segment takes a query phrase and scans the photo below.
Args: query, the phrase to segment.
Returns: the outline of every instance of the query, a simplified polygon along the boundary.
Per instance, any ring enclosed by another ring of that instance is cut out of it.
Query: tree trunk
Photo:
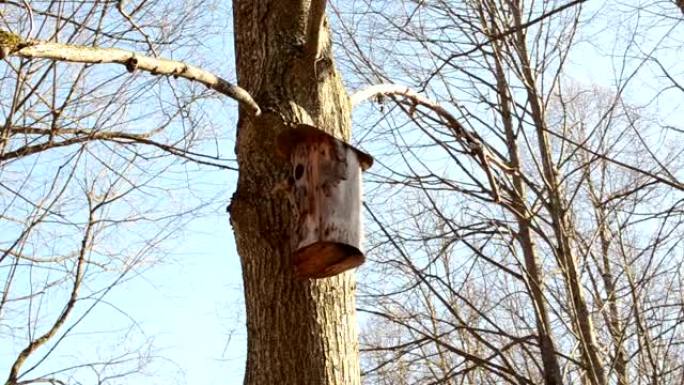
[[[247,319],[248,345],[245,384],[360,384],[357,329],[354,298],[355,280],[352,272],[321,280],[297,280],[292,269],[290,236],[291,226],[294,221],[292,207],[276,187],[289,176],[290,165],[276,155],[276,138],[279,133],[297,123],[312,124],[340,138],[348,137],[350,130],[350,111],[349,98],[335,69],[325,22],[320,35],[322,46],[320,57],[304,48],[310,1],[298,0],[234,0],[233,8],[238,83],[251,93],[264,113],[255,118],[241,107],[239,119],[236,150],[240,169],[237,190],[233,196],[230,209],[238,251],[242,262]]]
[[[542,99],[538,92],[536,76],[531,64],[524,31],[522,27],[522,8],[516,3],[513,8],[512,17],[516,29],[515,38],[515,46],[520,62],[520,72],[521,78],[524,82],[532,120],[536,132],[539,155],[545,187],[548,192],[548,200],[546,204],[557,243],[555,247],[556,260],[563,274],[573,311],[573,323],[576,327],[585,366],[591,385],[606,385],[607,381],[596,334],[588,305],[585,298],[577,259],[573,252],[571,242],[573,225],[570,220],[557,167],[554,163]]]
[[[544,285],[541,270],[539,265],[536,246],[531,232],[531,221],[532,215],[526,205],[528,198],[523,178],[520,173],[515,173],[512,177],[514,190],[510,198],[518,226],[518,235],[517,240],[522,250],[528,283],[528,290],[534,311],[537,336],[543,368],[542,376],[546,385],[563,385],[563,380],[556,350],[556,344],[553,338],[548,308],[543,289]],[[509,89],[510,89],[504,69],[504,54],[501,42],[492,41],[492,64],[489,69],[495,74],[500,114],[504,129],[510,165],[515,170],[522,170],[523,166],[520,157],[513,119],[512,106],[513,102]],[[480,17],[482,25],[496,34],[501,33],[493,16],[494,9],[486,11],[480,7]],[[486,17],[487,13],[493,19],[488,23]]]
[[[524,183],[519,173],[512,176],[514,189],[511,201],[514,208],[518,225],[518,241],[523,253],[526,273],[529,285],[530,300],[534,306],[534,310],[538,341],[543,365],[543,375],[545,385],[563,385],[560,367],[557,357],[555,343],[553,339],[546,301],[544,297],[542,278],[538,262],[536,247],[531,233],[530,224],[531,216],[525,203],[528,199]],[[511,100],[499,52],[499,43],[492,43],[497,84],[498,98],[501,109],[501,115],[506,136],[506,140],[512,168],[516,170],[522,169],[511,113]]]

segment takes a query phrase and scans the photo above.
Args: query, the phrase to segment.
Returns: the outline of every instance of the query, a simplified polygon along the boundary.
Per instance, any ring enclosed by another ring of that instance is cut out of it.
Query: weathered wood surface
[[[363,232],[361,213],[362,187],[361,172],[372,165],[372,157],[314,127],[300,124],[296,129],[290,130],[279,137],[279,148],[282,155],[289,156],[292,163],[293,193],[297,215],[291,240],[294,251],[293,260],[296,275],[301,278],[322,278],[332,276],[358,266],[364,262],[365,258],[362,250]]]

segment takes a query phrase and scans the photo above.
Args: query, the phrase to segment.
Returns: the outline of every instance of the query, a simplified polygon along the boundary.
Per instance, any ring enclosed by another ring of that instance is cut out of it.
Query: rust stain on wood
[[[278,153],[292,162],[292,177],[294,181],[294,198],[297,214],[297,219],[291,240],[294,251],[293,259],[296,276],[303,278],[322,278],[332,276],[358,266],[366,259],[362,251],[363,229],[361,221],[361,172],[369,168],[374,161],[371,156],[336,138],[312,126],[300,125],[295,128],[287,131],[278,137]]]

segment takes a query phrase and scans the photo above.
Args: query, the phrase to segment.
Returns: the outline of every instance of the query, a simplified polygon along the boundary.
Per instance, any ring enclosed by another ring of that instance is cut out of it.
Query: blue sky
[[[208,384],[218,384],[233,383],[225,379],[241,379],[244,369],[246,343],[244,327],[244,312],[241,287],[241,272],[227,215],[223,212],[209,217],[200,219],[191,223],[186,240],[175,253],[175,261],[152,269],[144,278],[112,297],[111,301],[125,303],[130,315],[139,322],[147,334],[152,337],[161,355],[176,363],[189,383]],[[144,295],[131,295],[131,293],[144,293]]]

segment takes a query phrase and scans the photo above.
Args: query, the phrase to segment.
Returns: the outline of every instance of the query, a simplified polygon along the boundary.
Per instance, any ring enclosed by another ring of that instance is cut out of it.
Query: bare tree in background
[[[107,301],[112,290],[168,257],[176,235],[210,203],[207,195],[190,181],[201,163],[232,170],[232,164],[210,148],[221,133],[213,130],[216,120],[206,109],[223,107],[205,87],[143,73],[146,57],[153,59],[165,54],[181,60],[199,47],[197,41],[213,28],[221,31],[224,27],[201,9],[212,6],[209,1],[177,2],[156,1],[132,2],[1,1],[0,6],[0,26],[4,61],[0,67],[0,314],[0,337],[3,357],[11,357],[5,373],[7,385],[39,383],[118,383],[125,377],[135,380],[145,375],[173,376],[157,372],[156,351],[144,331],[117,305]],[[127,59],[130,74],[124,66],[99,66],[82,59],[83,64],[54,62],[51,51],[68,58],[69,50],[80,50],[93,54],[107,46],[138,53],[139,64]],[[104,316],[109,322],[95,327],[86,320]]]
[[[377,270],[363,277],[362,310],[370,316],[362,349],[366,383],[442,384],[677,384],[684,378],[684,288],[682,287],[682,128],[656,113],[661,90],[677,79],[682,65],[672,64],[673,51],[666,50],[681,35],[681,18],[651,17],[672,4],[584,8],[578,2],[463,1],[403,2],[399,7],[383,0],[336,8],[346,67],[359,75],[356,84],[382,83],[351,96],[354,103],[370,98],[380,107],[358,121],[366,143],[390,143],[371,152],[380,158],[368,215],[377,224],[371,237]],[[588,63],[579,46],[613,44],[617,56],[615,73],[601,63]],[[629,102],[632,89],[639,89],[649,69],[669,70],[647,101]],[[573,69],[594,65],[617,82],[600,87],[573,81]]]

